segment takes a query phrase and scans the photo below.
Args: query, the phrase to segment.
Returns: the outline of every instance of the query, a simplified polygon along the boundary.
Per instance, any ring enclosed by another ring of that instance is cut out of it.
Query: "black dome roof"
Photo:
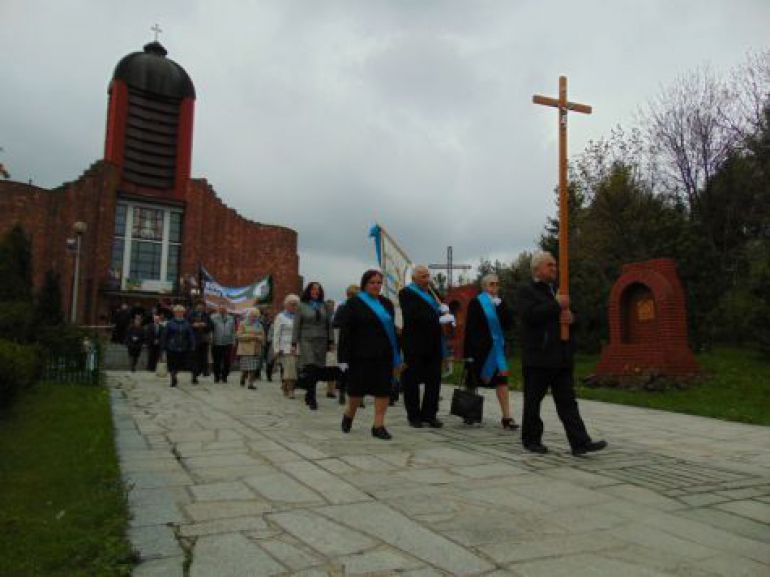
[[[195,97],[195,90],[192,82],[186,71],[174,61],[166,58],[167,51],[158,41],[145,44],[143,52],[135,52],[126,56],[119,62],[114,71],[113,78],[125,81],[128,86],[162,96],[174,98]]]

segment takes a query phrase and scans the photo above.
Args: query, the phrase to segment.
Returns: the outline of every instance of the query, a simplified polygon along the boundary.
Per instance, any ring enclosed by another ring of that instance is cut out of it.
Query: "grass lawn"
[[[73,577],[88,576],[109,577],[130,575],[133,559],[131,547],[126,537],[128,511],[114,444],[108,391],[104,387],[40,383],[22,394],[15,405],[0,415],[0,577]]]
[[[696,357],[704,372],[704,380],[688,389],[660,392],[634,391],[578,387],[578,396],[582,398],[672,411],[722,419],[770,426],[770,361],[760,357],[754,350],[722,347]],[[577,360],[576,373],[579,382],[580,377],[593,373],[598,357],[582,357]]]
[[[685,390],[674,390],[662,392],[630,391],[602,388],[589,388],[580,385],[581,378],[593,373],[599,356],[579,355],[576,361],[577,394],[580,398],[645,407],[755,424],[770,425],[770,362],[753,350],[722,347],[709,352],[698,355],[697,359],[704,371],[704,377],[701,382]],[[520,357],[509,358],[513,389],[521,390],[521,366]],[[444,382],[457,382],[453,378]]]

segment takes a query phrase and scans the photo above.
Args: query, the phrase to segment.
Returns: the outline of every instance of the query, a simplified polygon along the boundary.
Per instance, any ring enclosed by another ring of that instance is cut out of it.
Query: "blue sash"
[[[418,295],[438,313],[439,313],[440,307],[439,303],[428,292],[424,291],[417,285],[413,282],[406,287]]]
[[[440,305],[436,299],[432,295],[427,292],[422,290],[417,284],[413,282],[405,288],[412,290],[415,293],[434,309],[436,314],[440,315]],[[442,358],[447,358],[449,354],[448,348],[446,343],[446,339],[442,330],[441,342]]]
[[[481,377],[484,382],[488,382],[497,371],[501,375],[507,375],[508,369],[504,347],[504,335],[497,315],[496,308],[489,294],[484,291],[477,296],[479,302],[485,315],[492,338],[492,345],[481,371]]]
[[[364,291],[360,291],[357,295],[374,313],[381,322],[392,347],[393,353],[393,367],[399,367],[402,363],[400,351],[396,337],[394,321],[392,317],[379,300],[373,297]]]

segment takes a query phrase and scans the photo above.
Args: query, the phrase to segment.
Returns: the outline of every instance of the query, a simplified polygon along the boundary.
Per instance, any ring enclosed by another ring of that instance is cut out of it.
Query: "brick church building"
[[[148,306],[163,298],[178,300],[190,297],[190,279],[196,278],[201,264],[224,286],[244,286],[269,275],[273,278],[273,309],[279,309],[284,295],[300,290],[297,232],[289,228],[255,222],[245,218],[224,203],[205,179],[191,177],[191,165],[195,88],[185,69],[166,57],[167,51],[159,42],[153,42],[124,57],[116,66],[109,88],[104,158],[95,162],[78,179],[50,190],[18,182],[0,181],[0,235],[19,223],[32,239],[35,287],[40,287],[48,269],[60,273],[64,303],[69,318],[75,267],[68,241],[80,231],[81,250],[75,319],[81,324],[102,324],[120,302]]]

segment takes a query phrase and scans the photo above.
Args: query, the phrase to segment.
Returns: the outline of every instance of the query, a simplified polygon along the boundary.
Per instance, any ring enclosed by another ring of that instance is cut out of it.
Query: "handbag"
[[[483,418],[483,408],[484,396],[480,395],[475,392],[475,387],[469,389],[466,385],[466,381],[473,380],[468,378],[468,373],[470,369],[467,365],[462,374],[459,385],[453,392],[450,410],[450,414],[458,416],[462,418],[466,424],[481,423]]]

